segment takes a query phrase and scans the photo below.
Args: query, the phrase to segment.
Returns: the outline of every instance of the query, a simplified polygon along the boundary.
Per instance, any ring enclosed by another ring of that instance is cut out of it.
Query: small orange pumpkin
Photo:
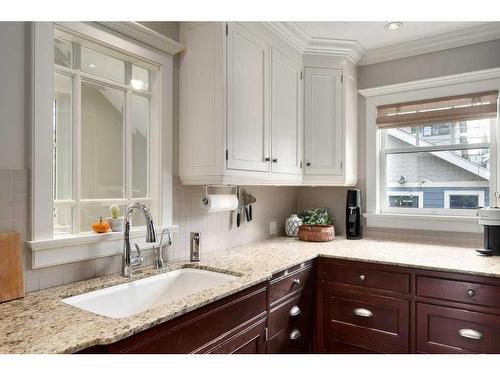
[[[109,231],[109,223],[105,221],[103,221],[102,217],[100,217],[99,222],[96,222],[92,224],[92,228],[94,232],[99,233],[104,233]]]

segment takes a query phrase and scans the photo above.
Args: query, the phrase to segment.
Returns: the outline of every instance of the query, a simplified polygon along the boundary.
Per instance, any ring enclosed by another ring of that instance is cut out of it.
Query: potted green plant
[[[119,217],[120,210],[118,206],[116,205],[111,205],[110,207],[110,211],[111,217],[107,219],[110,225],[111,230],[114,232],[119,232],[123,230],[123,217]]]
[[[332,219],[327,208],[309,208],[302,211],[299,215],[303,223],[299,228],[299,239],[305,241],[319,242],[332,241],[335,237],[335,232],[332,223]]]

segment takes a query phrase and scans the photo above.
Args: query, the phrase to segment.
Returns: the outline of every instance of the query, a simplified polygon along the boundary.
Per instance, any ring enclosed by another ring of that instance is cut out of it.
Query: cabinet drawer
[[[270,284],[269,293],[270,304],[271,304],[281,299],[291,293],[305,288],[306,289],[312,287],[313,279],[313,267],[306,267],[285,275],[275,280],[271,280]]]
[[[351,265],[326,262],[323,265],[323,273],[322,277],[324,281],[355,285],[364,287],[405,293],[410,293],[410,275],[406,273],[402,273],[382,270],[372,268],[368,265],[355,264]]]
[[[312,327],[313,323],[312,308],[312,293],[299,293],[282,304],[272,309],[269,316],[268,326],[270,338],[279,332],[288,327],[302,323],[303,321],[307,324]]]
[[[492,307],[500,307],[500,286],[496,286],[470,282],[453,280],[419,276],[417,278],[417,295],[424,297],[428,297],[464,303],[482,305]]]
[[[269,340],[267,346],[267,353],[272,354],[289,354],[310,353],[312,345],[311,334],[313,333],[303,324],[294,326],[287,328]]]
[[[417,304],[417,351],[425,353],[500,353],[500,316],[492,315],[464,310],[424,304]]]
[[[334,288],[324,288],[323,295],[323,309],[324,329],[331,331],[333,335],[346,336],[354,336],[373,341],[377,341],[400,347],[408,347],[409,341],[409,301],[396,298],[354,293]]]

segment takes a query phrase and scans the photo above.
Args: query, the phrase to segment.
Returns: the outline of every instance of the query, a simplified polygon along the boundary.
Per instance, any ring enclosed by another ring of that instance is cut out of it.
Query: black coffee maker
[[[347,190],[346,215],[346,239],[362,239],[361,213],[361,191],[357,189]]]

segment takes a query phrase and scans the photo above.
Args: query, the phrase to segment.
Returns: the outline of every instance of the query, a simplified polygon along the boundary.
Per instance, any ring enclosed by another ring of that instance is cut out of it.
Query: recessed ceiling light
[[[96,68],[96,65],[94,64],[89,64],[88,67],[92,69]]]
[[[397,30],[402,27],[402,22],[389,22],[391,23],[387,23],[384,27],[387,31],[393,31]]]

